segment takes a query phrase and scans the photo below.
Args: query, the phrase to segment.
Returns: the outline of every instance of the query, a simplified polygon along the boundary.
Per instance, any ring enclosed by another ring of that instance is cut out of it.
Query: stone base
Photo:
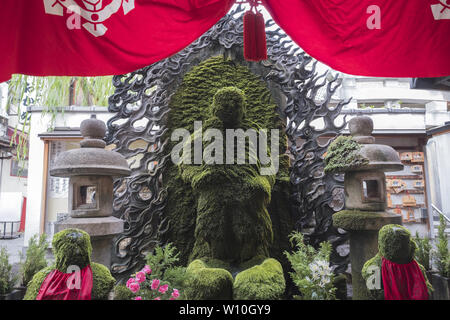
[[[85,231],[90,235],[92,248],[92,254],[91,258],[93,262],[102,264],[109,268],[111,263],[112,240],[114,236],[123,232],[123,227],[124,221],[114,217],[110,216],[109,217],[91,218],[70,218],[60,222],[55,223],[55,233],[66,229],[73,228],[79,229]]]

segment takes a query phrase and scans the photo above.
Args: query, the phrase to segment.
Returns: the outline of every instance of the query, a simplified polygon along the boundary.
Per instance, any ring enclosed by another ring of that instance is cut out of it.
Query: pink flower
[[[179,291],[177,289],[173,289],[172,296],[174,298],[178,298],[179,296]]]
[[[134,300],[142,300],[142,297],[141,296],[137,296],[137,298],[136,296]]]
[[[153,279],[151,286],[152,291],[153,290],[156,290],[158,287],[160,283],[160,280],[156,279]]]
[[[161,298],[160,297],[156,297],[156,298],[153,299],[155,300],[161,300]]]
[[[141,283],[145,281],[146,279],[146,274],[142,271],[138,272],[136,275],[136,279],[138,283]]]
[[[176,300],[176,299],[172,297],[170,298],[168,299],[170,300]]]
[[[126,286],[128,288],[129,288],[131,284],[135,282],[135,278],[131,278],[127,281]]]
[[[132,291],[134,293],[138,292],[140,290],[140,286],[139,283],[135,282],[134,282],[130,284],[129,287],[130,291]]]
[[[145,265],[143,269],[142,270],[144,273],[149,274],[152,272],[152,271],[149,265]]]
[[[168,290],[168,285],[166,284],[164,285],[163,285],[160,287],[158,291],[163,294]]]

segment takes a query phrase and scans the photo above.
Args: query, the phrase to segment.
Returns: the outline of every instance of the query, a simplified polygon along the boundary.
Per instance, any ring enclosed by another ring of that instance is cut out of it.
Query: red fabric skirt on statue
[[[80,271],[76,271],[72,273],[64,273],[56,269],[55,269],[49,273],[43,282],[37,295],[36,300],[91,300],[91,293],[93,285],[93,276],[90,264]]]
[[[385,300],[428,300],[429,296],[425,278],[419,266],[415,260],[413,260],[409,263],[405,264],[397,264],[382,257],[382,279],[383,283]]]

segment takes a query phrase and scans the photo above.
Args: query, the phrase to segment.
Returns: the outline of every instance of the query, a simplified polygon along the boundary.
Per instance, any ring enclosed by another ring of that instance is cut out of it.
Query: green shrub
[[[444,277],[450,277],[450,271],[448,267],[449,254],[448,243],[448,239],[446,233],[445,235],[446,222],[445,218],[440,214],[440,223],[438,228],[438,232],[436,246],[436,264],[439,274]]]
[[[294,283],[300,291],[301,296],[295,296],[296,299],[311,300],[334,300],[335,298],[334,275],[329,265],[329,261],[331,250],[331,244],[328,242],[322,242],[318,251],[311,246],[304,243],[303,235],[299,232],[295,231],[290,236],[291,243],[297,249],[292,253],[284,252],[292,267],[293,271],[289,273]]]
[[[154,251],[146,256],[146,262],[152,271],[146,277],[150,282],[154,279],[157,279],[161,281],[161,285],[166,284],[171,288],[179,290],[180,296],[176,299],[185,299],[184,291],[186,276],[186,268],[181,266],[177,266],[179,259],[179,253],[176,247],[171,242],[162,247],[160,246],[155,247]],[[140,295],[144,297],[146,295],[141,291]],[[141,290],[145,291],[145,285],[143,285]]]
[[[146,256],[146,260],[147,264],[151,267],[152,271],[152,276],[156,278],[163,279],[165,274],[167,270],[172,268],[176,265],[179,260],[179,254],[176,247],[172,243],[168,243],[163,247],[159,246],[155,247],[154,252],[150,253]]]
[[[416,234],[414,240],[417,246],[415,253],[415,258],[418,263],[420,263],[428,272],[431,268],[430,269],[431,250],[432,248],[429,237],[421,238],[420,238],[418,233],[416,230]]]
[[[21,256],[20,267],[21,285],[26,287],[36,273],[48,265],[45,256],[48,245],[47,238],[46,234],[42,234],[39,238],[39,241],[37,235],[35,235],[29,239],[28,246],[25,257]]]
[[[0,250],[0,294],[6,294],[12,291],[13,288],[17,280],[17,277],[12,275],[11,268],[12,270],[12,266],[9,262],[9,255],[6,249],[7,248],[1,247]]]

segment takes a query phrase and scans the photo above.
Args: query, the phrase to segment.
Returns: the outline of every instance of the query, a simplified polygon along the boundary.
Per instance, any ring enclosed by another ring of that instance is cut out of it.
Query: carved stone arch
[[[310,228],[306,238],[315,245],[324,240],[331,240],[334,249],[346,241],[346,236],[331,226],[331,215],[343,208],[342,181],[337,175],[324,175],[322,157],[329,143],[320,146],[318,139],[321,135],[337,135],[346,124],[337,125],[335,121],[346,102],[340,102],[329,108],[329,103],[339,84],[338,78],[328,81],[325,75],[317,76],[312,58],[299,51],[279,28],[267,31],[268,60],[259,63],[249,62],[243,59],[243,7],[239,6],[228,14],[207,32],[189,46],[175,55],[129,74],[114,77],[115,92],[109,99],[109,111],[115,113],[108,122],[108,133],[105,141],[128,159],[132,170],[131,177],[116,180],[114,186],[114,215],[125,220],[125,231],[115,239],[113,257],[112,272],[118,279],[123,279],[143,264],[144,255],[161,242],[168,229],[168,221],[164,214],[167,196],[162,176],[170,157],[167,138],[163,138],[167,132],[167,118],[170,99],[180,84],[184,76],[192,67],[213,56],[223,55],[247,67],[264,80],[279,108],[280,116],[287,121],[286,131],[290,144],[289,151],[292,157],[290,175],[292,186],[291,202],[293,211],[297,218],[297,229],[303,231]],[[347,257],[339,255],[335,249],[332,259],[340,272],[346,268]],[[316,128],[311,122],[322,118],[323,128]],[[267,29],[273,27],[274,22],[270,19],[266,24]],[[298,145],[299,140],[305,141],[302,145]]]

